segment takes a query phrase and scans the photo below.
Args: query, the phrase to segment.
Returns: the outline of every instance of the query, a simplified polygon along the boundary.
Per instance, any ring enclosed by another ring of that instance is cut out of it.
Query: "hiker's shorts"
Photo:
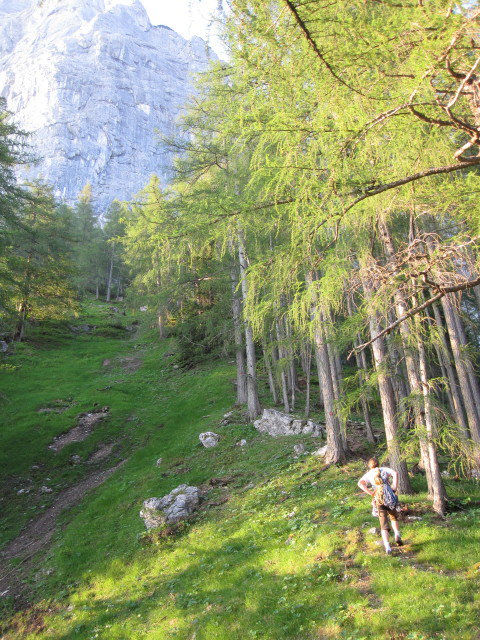
[[[380,505],[382,506],[378,506],[378,515],[380,522],[380,526],[382,530],[388,530],[389,526],[388,525],[389,518],[392,521],[397,521],[397,514],[395,510],[389,508],[384,505]]]

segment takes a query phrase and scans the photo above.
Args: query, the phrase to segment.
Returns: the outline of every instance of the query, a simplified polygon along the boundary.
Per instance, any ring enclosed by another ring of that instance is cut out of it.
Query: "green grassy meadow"
[[[131,333],[114,324],[130,325],[134,317],[110,317],[107,305],[90,303],[79,322],[98,326],[87,334],[75,334],[66,326],[45,332],[33,331],[29,340],[0,364],[0,399],[2,415],[0,481],[2,487],[0,545],[12,540],[30,519],[39,516],[61,490],[79,481],[95,468],[109,468],[123,458],[127,462],[77,506],[62,514],[51,546],[35,558],[35,565],[26,579],[31,606],[15,613],[12,598],[2,597],[3,639],[102,640],[311,640],[328,638],[401,640],[471,640],[480,637],[480,490],[478,483],[447,480],[449,495],[459,498],[464,507],[439,520],[428,507],[422,476],[414,479],[419,493],[406,501],[416,520],[402,524],[406,545],[387,558],[370,528],[378,525],[371,515],[369,501],[355,486],[365,464],[357,459],[341,468],[322,469],[321,460],[310,455],[293,458],[293,444],[303,441],[311,452],[322,444],[307,437],[273,439],[259,434],[240,417],[232,425],[220,426],[220,421],[234,401],[234,364],[212,361],[189,371],[176,368],[173,341],[159,341],[146,325]],[[206,496],[195,518],[167,537],[146,536],[139,512],[144,498],[163,495],[182,483],[201,485]],[[54,437],[74,426],[78,413],[109,405],[109,415],[84,442],[71,443],[57,454],[47,448]],[[223,436],[215,449],[205,449],[199,444],[198,433],[212,429]],[[111,442],[114,448],[106,461],[88,461],[100,444]],[[44,484],[54,489],[51,494],[38,493]],[[38,411],[60,406],[62,413]],[[244,448],[235,445],[242,437],[248,441]],[[17,494],[25,486],[30,493]],[[81,459],[72,465],[72,455]]]

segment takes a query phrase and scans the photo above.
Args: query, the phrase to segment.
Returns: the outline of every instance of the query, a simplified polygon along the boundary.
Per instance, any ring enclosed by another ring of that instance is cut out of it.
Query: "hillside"
[[[210,362],[186,371],[177,366],[173,341],[160,341],[149,328],[101,303],[89,305],[73,326],[57,325],[33,331],[28,342],[17,345],[16,354],[3,359],[0,372],[2,413],[5,423],[1,433],[2,540],[6,561],[2,563],[3,638],[122,639],[242,640],[246,638],[311,640],[322,638],[413,640],[447,639],[470,640],[480,633],[478,604],[479,570],[479,484],[446,479],[449,495],[457,498],[454,509],[441,521],[429,507],[421,475],[412,480],[420,492],[408,500],[403,529],[406,545],[387,558],[371,530],[378,522],[371,517],[368,498],[361,496],[355,484],[365,465],[356,458],[344,466],[324,469],[319,458],[309,455],[293,458],[293,444],[303,442],[311,453],[320,443],[306,436],[277,438],[258,434],[237,410],[230,425],[220,426],[223,414],[232,407],[234,364]],[[204,497],[198,514],[186,525],[163,536],[147,536],[138,513],[145,498],[164,495],[181,483],[200,486]],[[75,426],[80,413],[101,417],[83,435],[57,439]],[[211,429],[222,436],[216,449],[203,449],[197,435]],[[248,441],[245,447],[235,446],[242,437]]]

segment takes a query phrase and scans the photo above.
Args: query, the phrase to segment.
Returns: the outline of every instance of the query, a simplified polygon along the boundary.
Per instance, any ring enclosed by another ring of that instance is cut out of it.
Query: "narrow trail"
[[[78,505],[88,492],[98,487],[127,461],[123,460],[111,468],[92,473],[76,484],[61,492],[55,499],[53,503],[43,514],[29,522],[16,538],[6,545],[0,552],[0,559],[4,567],[0,576],[0,595],[9,595],[19,599],[26,594],[28,588],[22,581],[31,567],[33,555],[47,548],[56,529],[58,517],[66,510]],[[14,567],[6,569],[7,561],[15,559],[21,562]]]

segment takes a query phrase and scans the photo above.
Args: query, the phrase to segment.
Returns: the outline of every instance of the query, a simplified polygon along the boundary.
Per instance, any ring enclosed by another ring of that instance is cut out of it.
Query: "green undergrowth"
[[[96,469],[88,459],[101,442],[117,443],[103,468],[125,459],[124,465],[78,506],[62,515],[51,547],[38,561],[28,580],[33,606],[14,615],[5,599],[5,638],[138,640],[142,639],[221,640],[310,640],[327,638],[409,640],[453,639],[470,640],[480,633],[479,616],[479,486],[448,480],[449,495],[460,497],[464,507],[439,521],[429,509],[421,476],[413,479],[419,492],[407,501],[410,515],[419,518],[402,524],[406,545],[387,558],[370,528],[378,524],[370,515],[369,502],[355,487],[365,463],[357,459],[340,468],[322,469],[321,459],[309,455],[293,458],[293,444],[302,441],[310,452],[323,443],[307,437],[273,439],[257,433],[236,411],[232,425],[219,426],[223,415],[233,402],[233,364],[211,362],[187,372],[175,367],[175,345],[141,328],[133,335],[106,338],[101,331],[65,338],[47,346],[30,342],[8,360],[10,367],[1,374],[6,423],[2,436],[2,483],[9,488],[3,503],[7,515],[1,534],[8,541],[62,489]],[[143,499],[163,495],[182,483],[201,486],[204,498],[200,509],[192,521],[165,536],[146,536],[139,512]],[[94,406],[110,406],[110,414],[83,443],[72,443],[57,455],[47,448],[53,437],[72,426],[78,413],[89,410]],[[106,305],[90,305],[88,323],[100,325],[110,322]],[[208,429],[221,434],[219,446],[204,450],[197,435]],[[40,485],[51,485],[54,493],[37,498]],[[61,407],[62,413],[38,413],[38,408]],[[18,487],[31,486],[30,494],[17,495]],[[80,455],[80,463],[71,464],[71,455]],[[244,437],[248,444],[242,448],[235,443]]]

